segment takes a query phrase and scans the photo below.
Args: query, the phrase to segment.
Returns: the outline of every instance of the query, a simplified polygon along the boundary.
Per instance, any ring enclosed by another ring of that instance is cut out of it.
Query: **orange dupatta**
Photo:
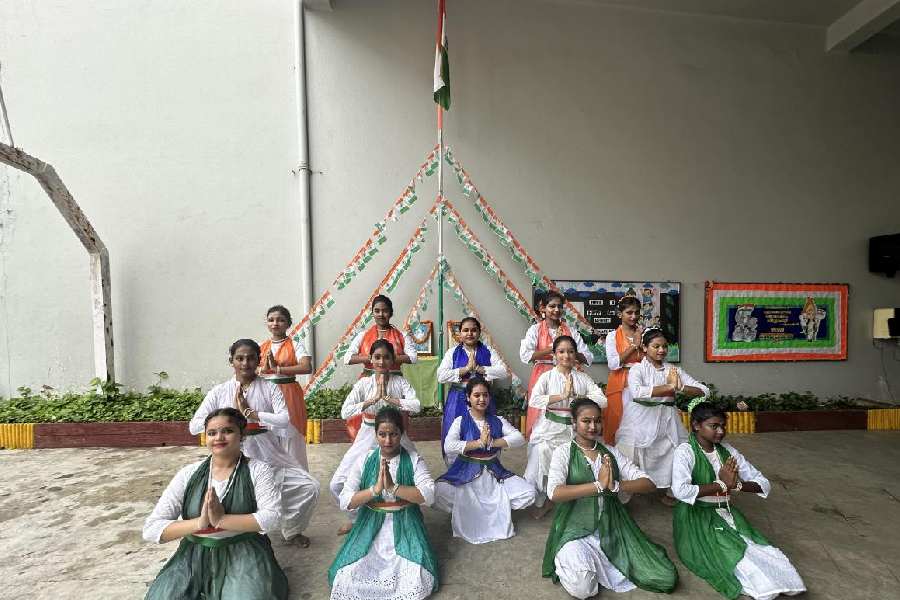
[[[607,406],[603,411],[603,433],[604,443],[608,445],[615,445],[615,436],[622,419],[624,410],[622,398],[622,393],[627,385],[628,374],[630,365],[621,364],[618,370],[610,370],[606,390]],[[620,325],[615,332],[616,351],[621,355],[625,352],[629,344]]]
[[[282,392],[290,417],[291,424],[305,437],[307,429],[307,412],[302,389],[298,383],[295,381],[290,383],[281,383],[277,384]],[[296,356],[292,340],[288,337],[275,354],[276,365],[283,367],[297,366],[299,363]],[[263,362],[271,349],[272,342],[269,338],[260,345],[261,359]]]
[[[537,344],[535,351],[551,348],[554,340],[550,335],[549,328],[546,318],[540,322],[538,331]],[[543,373],[553,369],[552,359],[549,363],[536,363],[532,370],[528,388],[528,398],[530,399],[531,393],[539,378]],[[542,409],[529,406],[527,406],[525,436],[529,438],[533,427],[543,411]],[[567,335],[572,336],[571,331],[564,321],[560,321],[560,324],[557,330],[557,338],[561,335]]]

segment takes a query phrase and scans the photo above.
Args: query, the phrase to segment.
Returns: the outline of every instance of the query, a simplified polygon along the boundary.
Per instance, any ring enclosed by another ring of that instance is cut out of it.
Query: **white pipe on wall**
[[[309,160],[309,137],[307,103],[307,91],[304,0],[297,0],[295,4],[295,54],[296,58],[295,69],[296,111],[298,138],[298,165],[295,171],[298,177],[300,209],[301,298],[302,309],[297,316],[306,314],[311,307],[313,300],[313,261],[311,245],[310,169]],[[307,350],[312,356],[312,364],[316,365],[314,329],[311,325],[305,342]]]

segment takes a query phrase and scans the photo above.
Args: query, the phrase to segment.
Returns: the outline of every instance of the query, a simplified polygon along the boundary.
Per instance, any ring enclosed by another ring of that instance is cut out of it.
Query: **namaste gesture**
[[[491,447],[493,442],[491,437],[490,428],[486,419],[482,425],[481,430],[480,441],[483,448],[487,449]]]
[[[597,481],[599,482],[603,489],[608,490],[612,489],[614,484],[613,473],[609,454],[605,454],[601,460],[601,466],[598,474]]]
[[[573,376],[571,372],[566,374],[566,378],[562,396],[569,399],[575,396],[574,387]]]
[[[257,419],[256,411],[249,407],[249,405],[245,397],[243,386],[239,382],[235,393],[234,403],[235,407],[248,421]]]
[[[738,478],[738,471],[736,459],[731,455],[724,463],[720,469],[718,474],[718,478],[725,483],[728,489],[733,489],[737,486]]]
[[[679,391],[684,387],[681,381],[680,376],[676,367],[670,367],[667,372],[666,379],[666,383],[672,386],[674,390]]]

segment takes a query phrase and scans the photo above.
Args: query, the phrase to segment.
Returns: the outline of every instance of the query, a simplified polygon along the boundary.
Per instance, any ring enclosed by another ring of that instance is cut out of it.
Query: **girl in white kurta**
[[[532,431],[528,446],[528,459],[524,478],[538,490],[534,505],[539,508],[544,506],[546,499],[546,482],[553,450],[572,441],[570,404],[577,397],[587,397],[601,407],[606,407],[606,399],[601,389],[586,373],[575,370],[577,350],[575,341],[570,336],[558,336],[553,344],[553,355],[556,361],[556,367],[542,374],[535,385],[529,400],[529,406],[541,410],[540,415]],[[549,504],[543,512],[536,512],[534,516],[539,518],[549,510]]]
[[[646,474],[614,448],[601,443],[601,410],[589,399],[579,399],[572,403],[575,436],[572,441],[559,447],[553,452],[547,487],[548,494],[557,507],[545,550],[542,575],[560,583],[571,596],[582,599],[596,595],[601,587],[617,592],[625,592],[639,587],[643,590],[668,593],[673,590],[677,581],[677,572],[662,547],[648,540],[625,510],[617,496],[619,492],[650,493],[656,488]]]
[[[674,449],[688,438],[675,403],[675,393],[681,393],[691,397],[704,396],[710,392],[707,387],[677,367],[664,361],[668,350],[668,343],[662,331],[657,328],[649,328],[642,333],[642,346],[645,356],[640,363],[629,370],[628,379],[628,388],[632,398],[624,407],[624,413],[616,438],[616,448],[649,475],[658,488],[669,488],[671,483],[671,468]],[[663,496],[662,503],[672,506],[675,502],[668,496]]]
[[[203,432],[206,416],[216,409],[229,407],[238,409],[249,421],[247,436],[242,443],[245,456],[262,461],[272,467],[276,483],[281,491],[282,501],[282,534],[286,540],[306,546],[309,540],[301,534],[306,528],[318,499],[319,483],[298,463],[296,458],[287,452],[280,438],[300,435],[293,426],[281,392],[277,386],[258,377],[256,371],[259,361],[259,345],[253,340],[243,339],[235,342],[229,350],[230,360],[235,373],[234,378],[214,387],[208,392],[189,423],[190,434],[197,435]]]
[[[206,443],[211,456],[181,469],[169,483],[144,525],[143,537],[147,542],[159,543],[180,540],[178,549],[150,586],[145,600],[170,600],[174,598],[215,598],[219,600],[286,600],[288,593],[287,579],[275,558],[266,532],[277,529],[281,520],[281,498],[270,467],[263,462],[243,456],[240,445],[248,421],[233,407],[211,411],[206,420]]]
[[[424,462],[418,454],[403,447],[401,440],[404,435],[403,419],[396,408],[388,406],[380,410],[375,418],[377,447],[359,458],[349,471],[340,495],[340,507],[346,511],[361,511],[329,571],[332,600],[422,600],[438,589],[437,561],[426,535],[419,505],[430,506],[434,500],[434,482]]]
[[[458,417],[453,422],[444,443],[445,455],[451,460],[450,470],[439,478],[436,487],[435,507],[450,513],[453,535],[475,544],[510,538],[515,534],[510,511],[526,508],[534,502],[535,488],[523,479],[504,468],[499,460],[502,449],[525,446],[525,440],[521,433],[504,418],[490,413],[490,387],[484,379],[477,377],[470,380],[465,389],[469,407],[466,414]]]
[[[422,408],[413,388],[404,377],[389,372],[394,361],[394,349],[390,342],[382,339],[373,342],[369,353],[375,371],[372,375],[357,380],[344,402],[341,412],[341,417],[346,420],[358,415],[362,415],[362,424],[355,440],[342,459],[333,476],[330,485],[331,492],[338,503],[350,470],[377,445],[374,427],[375,415],[380,408],[392,405],[407,414],[417,414]],[[415,451],[415,446],[404,432],[401,443],[408,451]]]
[[[805,585],[788,558],[752,527],[742,513],[732,502],[742,492],[749,492],[766,499],[771,489],[769,481],[739,452],[729,444],[724,443],[726,416],[723,410],[699,399],[692,402],[690,408],[692,432],[688,443],[682,444],[675,450],[672,479],[672,492],[679,502],[674,511],[674,541],[681,560],[697,575],[707,580],[718,591],[730,599],[745,594],[757,600],[770,600],[781,594],[792,595],[805,591]]]

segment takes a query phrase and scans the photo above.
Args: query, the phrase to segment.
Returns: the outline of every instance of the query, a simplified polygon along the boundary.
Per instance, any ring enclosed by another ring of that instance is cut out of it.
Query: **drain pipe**
[[[311,221],[309,143],[307,83],[304,0],[295,0],[295,69],[296,115],[298,138],[298,164],[294,172],[298,178],[300,209],[300,245],[299,249],[301,260],[301,296],[302,310],[299,314],[305,314],[310,310],[313,300],[313,258],[311,245]],[[307,350],[312,356],[313,368],[316,364],[314,329],[311,325],[305,343]]]

